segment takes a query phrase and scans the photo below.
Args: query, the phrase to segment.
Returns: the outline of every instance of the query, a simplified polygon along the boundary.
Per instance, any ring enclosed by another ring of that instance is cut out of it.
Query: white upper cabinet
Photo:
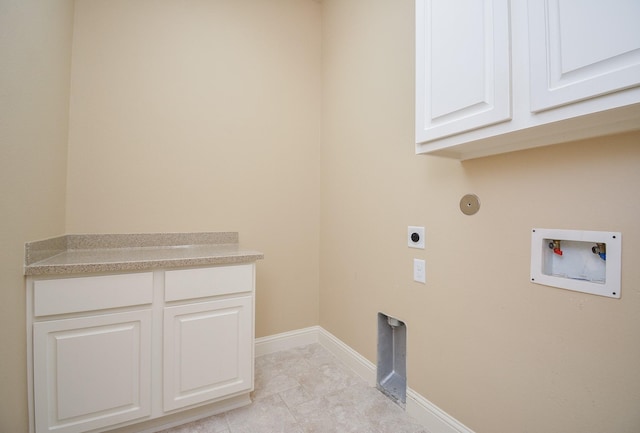
[[[558,0],[538,1],[529,1],[530,56],[531,62],[531,111],[536,112],[639,85],[640,77],[640,4],[639,0],[613,1]]]
[[[461,159],[467,159],[625,131],[640,129],[640,2],[636,0],[535,0],[523,1],[493,0],[416,0],[416,151]]]
[[[417,79],[417,138],[418,142],[429,141],[511,119],[510,87],[510,56],[509,13],[507,0],[458,0],[453,7],[450,1],[426,0],[417,2],[418,31],[416,57]]]

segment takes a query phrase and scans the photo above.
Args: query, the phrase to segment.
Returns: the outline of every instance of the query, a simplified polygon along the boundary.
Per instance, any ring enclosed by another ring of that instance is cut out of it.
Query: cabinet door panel
[[[150,415],[150,365],[151,311],[148,310],[89,317],[34,323],[34,386],[36,422],[36,431],[41,432],[50,431],[74,433],[115,424]]]
[[[639,85],[640,81],[640,34],[638,27],[640,20],[640,2],[629,0],[612,0],[607,2],[591,0],[528,0],[529,11],[531,95],[531,111],[537,112]]]
[[[416,142],[421,143],[511,119],[511,103],[509,11],[507,0],[470,0],[451,2],[447,0],[416,0]]]
[[[250,391],[253,386],[253,305],[251,296],[170,307],[165,308],[164,325],[164,410],[169,411],[219,398],[242,391]]]

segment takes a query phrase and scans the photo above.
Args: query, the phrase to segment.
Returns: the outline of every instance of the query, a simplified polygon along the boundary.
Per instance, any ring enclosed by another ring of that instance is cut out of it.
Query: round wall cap
[[[460,210],[466,215],[472,215],[478,212],[480,206],[480,202],[478,197],[474,194],[468,194],[463,196],[460,202]]]

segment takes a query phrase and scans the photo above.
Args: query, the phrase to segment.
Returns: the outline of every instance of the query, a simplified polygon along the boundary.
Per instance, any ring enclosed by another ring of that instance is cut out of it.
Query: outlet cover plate
[[[421,283],[426,283],[426,265],[425,260],[419,259],[413,259],[413,277],[414,281]]]
[[[408,226],[407,239],[408,247],[420,249],[425,249],[425,228],[417,226]],[[417,235],[417,240],[414,241],[412,237],[415,235]]]

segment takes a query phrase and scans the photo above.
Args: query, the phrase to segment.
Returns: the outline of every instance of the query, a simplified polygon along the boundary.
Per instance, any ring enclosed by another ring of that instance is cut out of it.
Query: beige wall
[[[65,181],[69,83],[73,1],[0,0],[0,221],[0,382],[0,432],[23,432],[27,430],[26,342],[25,292],[22,272],[25,242],[62,234],[64,230]]]
[[[156,0],[101,0],[77,2],[73,43],[67,210],[67,232],[239,231],[241,243],[264,252],[265,260],[258,263],[257,336],[262,336],[314,325],[318,322],[320,78],[320,4],[309,0],[160,1]]]
[[[320,324],[375,363],[376,354],[376,313],[381,311],[406,321],[408,328],[408,385],[478,433],[544,432],[549,433],[633,433],[640,430],[640,268],[640,200],[640,132],[461,162],[413,154],[413,1],[327,0],[323,1],[323,114]],[[617,300],[529,284],[530,229],[534,227],[621,231],[623,235],[622,298]],[[425,251],[408,249],[405,240],[407,225],[425,225],[427,233]],[[458,209],[459,198],[469,192],[479,195],[482,207],[476,216],[464,216]],[[427,285],[412,282],[412,258],[427,260]]]
[[[375,363],[377,311],[405,319],[409,334],[409,385],[478,433],[525,432],[635,433],[640,425],[640,338],[640,269],[640,202],[635,200],[640,182],[639,132],[463,162],[413,155],[413,0],[307,0],[234,1],[79,0],[73,25],[73,1],[0,1],[1,56],[0,83],[1,192],[3,227],[1,231],[0,432],[26,431],[25,300],[21,270],[23,242],[64,233],[238,230],[244,243],[267,254],[258,269],[257,335],[261,336],[320,324]],[[528,282],[530,228],[535,227],[622,231],[623,235],[622,299],[615,300],[533,285]],[[404,242],[407,224],[427,227],[427,249],[409,251]],[[483,204],[478,214],[469,218],[458,211],[458,200],[469,191],[479,195]],[[411,282],[413,257],[427,259],[427,286]],[[72,28],[74,56],[69,87]],[[70,111],[67,167],[67,115]],[[65,173],[68,177],[65,215]]]

